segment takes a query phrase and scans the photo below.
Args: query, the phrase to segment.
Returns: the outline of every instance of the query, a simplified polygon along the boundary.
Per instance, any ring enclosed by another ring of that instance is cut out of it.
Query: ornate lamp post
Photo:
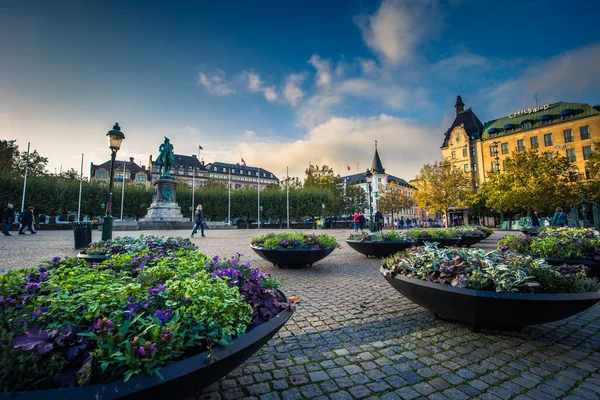
[[[368,168],[365,174],[366,181],[368,185],[369,210],[370,215],[369,220],[369,231],[373,233],[373,218],[372,197],[372,183],[373,175],[372,173]]]
[[[111,152],[110,176],[109,185],[109,192],[108,201],[106,207],[106,214],[104,218],[102,236],[102,240],[107,240],[112,239],[113,218],[111,214],[113,193],[114,169],[114,165],[116,157],[116,154],[120,148],[122,141],[125,137],[121,131],[118,123],[115,123],[112,130],[108,131],[107,135]]]

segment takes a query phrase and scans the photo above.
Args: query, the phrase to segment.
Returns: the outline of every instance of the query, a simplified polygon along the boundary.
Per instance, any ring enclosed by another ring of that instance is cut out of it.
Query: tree
[[[391,215],[392,220],[394,220],[394,214],[410,208],[414,207],[415,203],[414,198],[409,195],[408,189],[392,181],[388,188],[381,187],[380,190],[381,196],[378,201],[378,208],[382,213]]]
[[[487,180],[482,184],[478,196],[484,198],[487,206],[496,211],[513,212],[526,212],[533,209],[539,212],[550,214],[557,206],[566,207],[575,202],[580,195],[579,174],[573,167],[566,157],[558,155],[551,156],[546,152],[541,153],[536,150],[516,152],[505,160],[503,171],[490,174]]]
[[[57,177],[62,179],[71,180],[77,180],[77,182],[80,178],[80,174],[77,171],[72,168],[71,169],[61,172],[60,173],[55,175]],[[87,180],[86,176],[85,178],[84,176],[84,181]]]
[[[331,216],[339,216],[343,213],[344,207],[344,190],[341,177],[339,175],[335,175],[333,169],[325,164],[321,167],[315,165],[310,165],[305,172],[304,188],[317,188],[320,190],[328,192],[325,196],[327,197],[328,201],[324,202],[326,208],[318,211],[315,215],[321,215],[325,214]]]
[[[0,171],[4,173],[8,173],[13,172],[15,168],[16,162],[19,156],[19,152],[18,147],[15,140],[2,140],[0,143]]]
[[[48,174],[46,169],[48,162],[48,157],[42,157],[36,150],[31,151],[28,156],[26,152],[21,153],[17,160],[15,168],[17,173],[21,176],[25,175],[26,164],[27,165],[28,175],[33,177],[34,176],[44,176]]]
[[[280,181],[280,185],[284,188],[288,187],[288,185],[290,189],[297,189],[302,188],[302,183],[298,177],[290,177],[288,176]]]
[[[345,191],[343,197],[343,204],[342,215],[352,215],[358,211],[364,210],[368,208],[368,201],[366,192],[359,185],[355,183],[346,186]]]
[[[589,179],[585,180],[582,184],[582,191],[586,193],[589,199],[596,202],[600,202],[600,142],[596,142],[593,147],[594,149],[586,163],[586,168],[589,173]]]
[[[473,200],[474,179],[470,172],[466,172],[454,167],[448,159],[444,161],[424,165],[416,177],[415,187],[418,189],[414,194],[415,199],[420,208],[424,208],[430,213],[441,212],[447,215],[447,212],[450,207],[469,207]]]

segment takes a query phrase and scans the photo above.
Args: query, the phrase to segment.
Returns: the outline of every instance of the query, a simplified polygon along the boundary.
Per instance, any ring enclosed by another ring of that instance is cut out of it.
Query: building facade
[[[355,184],[362,188],[367,195],[371,192],[371,202],[373,210],[373,215],[378,209],[378,201],[380,197],[389,188],[392,183],[398,185],[407,196],[412,197],[416,188],[403,179],[386,173],[379,155],[376,143],[371,169],[363,173],[354,174],[342,177],[342,181],[345,186]],[[420,219],[417,206],[401,210],[399,213],[394,215],[394,218],[411,219]],[[366,178],[367,172],[372,173],[371,190],[369,190],[369,184]],[[385,215],[386,221],[390,221],[392,215]]]
[[[114,183],[115,187],[119,187],[123,184],[123,180],[125,177],[125,184],[142,186],[147,187],[151,187],[151,172],[143,165],[139,165],[135,162],[133,157],[129,157],[129,161],[116,160],[114,168]],[[108,183],[110,178],[110,160],[98,165],[91,163],[90,170],[90,182],[103,182]]]

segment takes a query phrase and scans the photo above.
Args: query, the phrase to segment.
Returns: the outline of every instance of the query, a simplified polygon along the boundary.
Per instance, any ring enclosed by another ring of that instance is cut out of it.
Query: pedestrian
[[[357,233],[360,225],[360,215],[357,211],[353,216],[354,227],[354,231]]]
[[[404,229],[404,219],[405,218],[401,217],[399,222],[400,226],[400,229]]]
[[[536,229],[540,227],[540,223],[539,218],[535,210],[531,210],[530,219],[531,217],[532,226],[535,230]]]
[[[363,213],[360,213],[359,216],[359,227],[361,231],[364,229],[365,223],[365,218]]]
[[[191,233],[191,237],[193,238],[199,227],[201,230],[201,236],[205,238],[204,229],[204,220],[203,209],[202,205],[198,205],[195,212],[195,225]]]
[[[552,219],[551,224],[553,226],[557,226],[562,227],[567,226],[567,216],[566,214],[561,207],[557,207],[554,215]]]
[[[9,232],[12,224],[14,221],[14,215],[13,204],[8,204],[2,215],[2,221],[4,224],[2,233],[6,236],[12,236]]]
[[[33,215],[34,207],[29,205],[28,209],[24,210],[23,214],[21,216],[21,227],[19,231],[19,234],[25,234],[25,230],[28,228],[31,234],[35,234],[37,233],[33,227],[34,217],[34,213]]]
[[[378,209],[377,212],[375,214],[374,219],[376,226],[376,231],[382,231],[383,229],[383,215]]]

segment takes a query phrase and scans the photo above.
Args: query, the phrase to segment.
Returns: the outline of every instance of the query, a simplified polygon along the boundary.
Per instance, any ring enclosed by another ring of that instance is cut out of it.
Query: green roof
[[[542,125],[539,117],[546,115],[551,116],[551,121],[550,125],[563,122],[560,113],[561,111],[569,109],[573,111],[573,119],[578,119],[598,115],[600,115],[600,112],[595,109],[591,106],[583,103],[559,102],[539,107],[539,112],[535,109],[519,110],[501,118],[487,122],[483,129],[482,140],[513,134],[532,129],[539,129]],[[521,124],[526,121],[531,121],[531,128],[523,129]],[[513,131],[509,132],[505,132],[505,127],[508,123],[514,125]],[[497,129],[497,133],[490,133],[489,129]]]

